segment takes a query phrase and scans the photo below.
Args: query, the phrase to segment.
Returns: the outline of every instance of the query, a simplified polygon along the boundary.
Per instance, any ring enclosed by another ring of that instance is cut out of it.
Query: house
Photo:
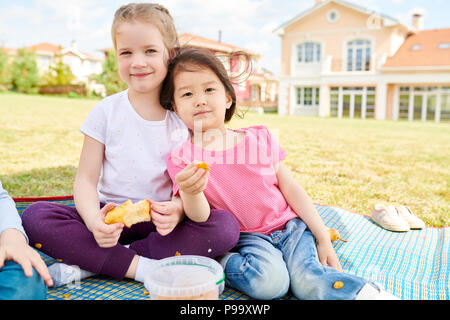
[[[440,121],[449,120],[450,104],[450,44],[449,29],[431,30],[422,30],[423,18],[418,14],[413,15],[413,26],[407,26],[396,19],[370,10],[350,2],[341,0],[316,0],[314,6],[291,19],[275,30],[281,38],[282,54],[278,110],[281,115],[293,114],[323,116],[359,118],[426,120]]]
[[[178,35],[180,46],[188,46],[198,48],[206,49],[212,52],[221,60],[231,77],[236,76],[234,84],[237,102],[241,107],[258,108],[261,110],[277,110],[278,101],[278,79],[269,71],[260,66],[259,61],[260,55],[247,49],[229,44],[207,38],[188,33],[183,33]],[[99,50],[107,56],[112,48],[106,48]],[[245,56],[246,54],[250,59],[250,65]]]
[[[26,47],[24,49],[35,53],[37,66],[41,75],[48,71],[51,64],[54,63],[54,59],[58,56],[60,56],[65,64],[69,66],[75,78],[75,83],[86,84],[88,88],[98,91],[103,91],[98,86],[98,84],[93,83],[90,78],[93,75],[100,74],[103,70],[102,64],[103,59],[88,53],[82,52],[78,49],[76,42],[73,40],[70,47],[65,48],[61,46],[45,42]],[[17,49],[3,48],[11,57],[17,54]]]
[[[24,49],[32,51],[36,54],[38,67],[41,73],[46,72],[51,64],[53,59],[58,55],[62,56],[62,61],[69,66],[76,79],[77,82],[88,84],[90,75],[99,74],[103,71],[102,65],[103,59],[88,53],[82,52],[78,49],[76,41],[72,41],[71,46],[65,48],[61,46],[48,43],[41,43],[27,47]]]
[[[261,67],[259,61],[260,55],[247,49],[236,46],[218,41],[187,33],[179,34],[179,41],[181,46],[188,46],[210,50],[220,59],[231,76],[237,76],[234,87],[236,92],[237,102],[240,106],[262,108],[267,110],[272,109],[276,110],[277,106],[278,81],[271,72]],[[250,61],[247,61],[244,54],[249,55]],[[250,68],[246,68],[249,66],[248,62],[250,62]]]

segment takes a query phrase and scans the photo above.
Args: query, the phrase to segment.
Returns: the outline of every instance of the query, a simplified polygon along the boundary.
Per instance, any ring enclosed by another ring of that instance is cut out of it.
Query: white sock
[[[148,258],[140,256],[139,257],[139,258],[136,271],[135,279],[136,281],[144,283],[144,281],[145,277],[149,274],[154,267],[154,265],[158,260]]]
[[[53,287],[57,287],[72,283],[91,276],[96,274],[82,269],[75,265],[69,265],[62,263],[55,263],[48,267],[48,269],[51,277],[53,281]]]

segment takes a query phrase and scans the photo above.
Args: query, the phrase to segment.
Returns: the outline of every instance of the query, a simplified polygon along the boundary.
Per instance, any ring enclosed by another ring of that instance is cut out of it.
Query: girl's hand
[[[158,233],[163,236],[169,234],[184,217],[182,204],[181,199],[163,202],[157,202],[149,200],[151,204],[151,219],[155,226]]]
[[[337,271],[342,272],[342,268],[333,247],[332,246],[331,241],[323,241],[317,243],[317,249],[319,260],[320,261],[322,265],[326,266],[328,265],[336,269]]]
[[[95,239],[97,243],[100,247],[105,248],[113,247],[117,244],[124,226],[122,223],[109,224],[105,224],[104,220],[107,212],[114,208],[115,204],[113,203],[109,203],[100,210],[99,215],[95,218],[86,223],[88,229],[92,232]]]
[[[47,286],[52,286],[53,282],[49,273],[46,265],[38,253],[33,248],[28,245],[24,236],[21,232],[15,229],[6,229],[1,233],[0,242],[0,269],[4,266],[4,262],[8,260],[12,260],[19,264],[22,268],[26,277],[31,277],[33,274],[33,267],[44,281]]]
[[[188,165],[175,176],[175,182],[177,183],[179,190],[187,194],[195,195],[203,191],[206,187],[208,182],[209,172],[208,172],[201,168],[198,168],[196,162],[193,162]]]

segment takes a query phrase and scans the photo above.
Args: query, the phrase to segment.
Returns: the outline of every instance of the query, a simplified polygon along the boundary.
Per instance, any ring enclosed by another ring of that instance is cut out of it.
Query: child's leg
[[[226,281],[226,285],[232,287],[245,293],[251,297],[258,299],[273,299],[280,298],[286,294],[289,288],[289,274],[282,256],[281,252],[275,248],[271,238],[262,234],[256,233],[242,233],[238,243],[235,248],[238,252],[229,256],[225,266]]]
[[[117,279],[122,279],[125,275],[135,254],[135,252],[119,244],[110,248],[103,248],[99,247],[92,234],[87,228],[75,208],[58,204],[47,202],[38,202],[25,209],[22,215],[23,226],[29,238],[31,246],[38,247],[41,251],[50,256],[57,259],[62,259],[62,262],[69,265],[76,265],[85,270],[98,274],[102,274],[111,276]]]
[[[315,239],[310,231],[300,219],[293,219],[287,223],[286,228],[283,230],[282,241],[280,241],[280,247],[290,275],[291,283],[291,290],[296,297],[300,299],[328,300],[343,299],[355,299],[359,292],[369,281],[359,277],[343,272],[339,272],[335,269],[331,267],[322,265],[318,258]]]
[[[234,216],[226,211],[213,209],[208,220],[202,223],[197,223],[187,219],[177,225],[170,234],[163,236],[156,232],[152,232],[144,239],[132,242],[130,246],[138,255],[154,259],[160,259],[173,256],[178,252],[182,255],[199,255],[213,258],[222,255],[233,248],[239,239],[239,226]]]
[[[44,282],[34,269],[32,277],[26,277],[22,268],[20,265],[13,261],[6,261],[4,266],[0,270],[0,300],[45,300],[46,298],[47,288]]]

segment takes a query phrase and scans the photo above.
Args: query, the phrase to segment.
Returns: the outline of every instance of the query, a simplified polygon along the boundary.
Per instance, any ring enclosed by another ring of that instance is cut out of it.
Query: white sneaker
[[[383,289],[378,284],[367,283],[360,291],[356,297],[355,300],[400,300],[400,299],[388,292]]]
[[[380,204],[376,204],[372,213],[371,219],[376,223],[382,227],[387,230],[401,232],[405,232],[410,231],[410,227],[407,221],[406,221],[400,216],[395,207],[391,205],[387,206]]]
[[[425,223],[411,212],[411,211],[408,207],[404,206],[397,206],[396,208],[399,215],[402,218],[408,223],[411,229],[421,229],[425,228]]]

